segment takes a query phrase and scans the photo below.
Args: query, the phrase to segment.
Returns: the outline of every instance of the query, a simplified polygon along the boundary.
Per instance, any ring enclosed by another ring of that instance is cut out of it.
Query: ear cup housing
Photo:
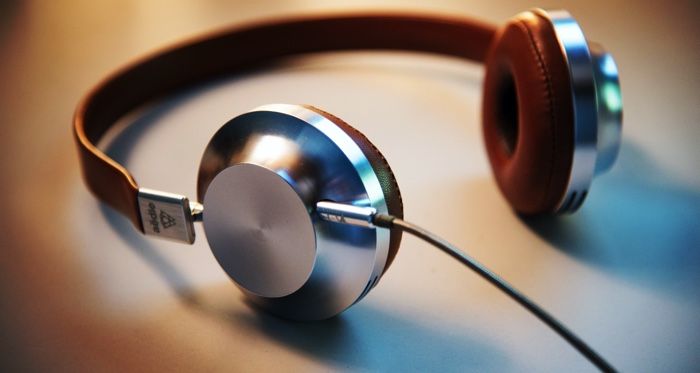
[[[558,41],[554,27],[550,21],[540,13],[530,11],[518,15],[497,32],[486,60],[486,74],[484,84],[483,113],[483,132],[487,153],[499,188],[512,207],[519,213],[536,214],[555,212],[566,191],[572,167],[574,144],[574,111],[570,73],[565,55]]]
[[[329,113],[315,107],[308,105],[303,106],[322,115],[330,120],[346,133],[359,147],[370,163],[379,180],[385,199],[389,213],[394,216],[403,219],[403,203],[397,180],[386,159],[375,145],[371,143],[367,137],[358,130],[351,126],[341,119]],[[395,228],[391,229],[389,249],[387,260],[384,268],[382,274],[386,272],[396,256],[401,242],[402,234],[401,230]]]
[[[205,149],[200,166],[198,182],[198,194],[204,205],[203,224],[206,237],[213,254],[223,269],[254,304],[276,315],[297,320],[318,320],[333,316],[360,300],[375,286],[387,267],[388,258],[395,256],[401,236],[388,231],[334,223],[319,218],[315,212],[317,202],[326,200],[371,206],[379,212],[402,216],[401,196],[392,172],[381,154],[365,137],[344,122],[320,110],[306,106],[275,104],[260,107],[232,119],[219,129]]]

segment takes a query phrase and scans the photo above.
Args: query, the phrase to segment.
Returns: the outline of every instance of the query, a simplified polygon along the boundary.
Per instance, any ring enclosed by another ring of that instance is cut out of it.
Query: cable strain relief
[[[373,219],[372,223],[376,226],[379,227],[388,228],[392,228],[394,224],[393,223],[396,218],[394,216],[385,214],[376,214]]]

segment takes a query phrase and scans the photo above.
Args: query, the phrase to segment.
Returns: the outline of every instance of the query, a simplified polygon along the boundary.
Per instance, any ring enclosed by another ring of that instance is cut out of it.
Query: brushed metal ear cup
[[[579,208],[586,197],[596,169],[607,169],[612,163],[619,147],[621,115],[608,115],[598,109],[603,90],[601,78],[596,79],[602,66],[591,52],[580,28],[573,18],[565,11],[545,11],[536,9],[518,15],[497,32],[486,61],[487,70],[484,83],[483,116],[483,131],[487,151],[499,188],[512,207],[519,213],[530,214],[573,212]],[[620,94],[615,69],[615,77],[606,79],[608,87],[614,85],[615,91]],[[601,125],[612,128],[612,135],[598,134]],[[606,54],[607,63],[614,65],[610,56]]]
[[[302,320],[324,319],[336,315],[363,297],[375,285],[386,267],[391,239],[388,231],[329,223],[318,219],[314,211],[316,202],[326,200],[374,207],[379,212],[390,213],[382,182],[383,176],[375,168],[362,147],[328,115],[319,110],[297,105],[267,105],[232,119],[216,133],[206,148],[201,162],[198,183],[198,196],[205,209],[203,220],[205,233],[213,253],[220,265],[244,293],[258,306],[283,317]]]

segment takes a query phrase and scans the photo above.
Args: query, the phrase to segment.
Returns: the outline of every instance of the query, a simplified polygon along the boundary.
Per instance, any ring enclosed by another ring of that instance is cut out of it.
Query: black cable
[[[532,313],[551,328],[603,372],[615,372],[616,370],[601,356],[576,335],[543,309],[513,287],[504,280],[477,261],[466,254],[462,253],[458,248],[427,230],[390,215],[376,214],[373,220],[373,224],[379,227],[390,228],[396,228],[413,235],[435,246],[471,269],[495,286],[504,292],[521,305]]]

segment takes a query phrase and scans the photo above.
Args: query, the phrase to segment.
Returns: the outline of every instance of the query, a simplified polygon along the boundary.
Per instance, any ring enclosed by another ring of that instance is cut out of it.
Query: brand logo
[[[150,202],[148,205],[148,211],[147,209],[149,219],[148,221],[151,225],[152,226],[152,230],[156,233],[160,233],[159,225],[158,221],[158,217],[156,213],[156,207],[154,203]]]
[[[160,212],[160,221],[164,229],[166,229],[176,225],[176,219],[171,216],[164,211],[162,209]]]
[[[159,215],[157,212],[156,206],[153,202],[149,202],[147,210],[148,218],[148,222],[151,226],[154,233],[161,233],[160,228],[162,224],[163,229],[167,229],[176,225],[176,219],[161,209]]]

